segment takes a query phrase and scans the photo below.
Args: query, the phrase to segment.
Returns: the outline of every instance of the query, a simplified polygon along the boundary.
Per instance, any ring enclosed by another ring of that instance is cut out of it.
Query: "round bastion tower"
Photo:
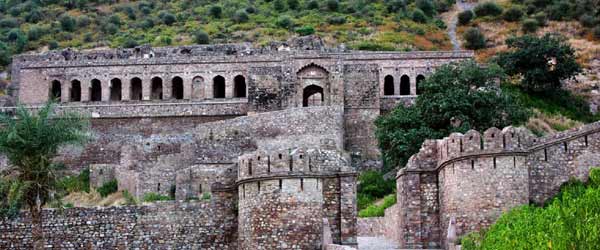
[[[327,192],[331,189],[340,189],[336,186],[332,187],[328,184],[335,178],[334,184],[339,182],[341,172],[352,173],[352,179],[355,183],[355,172],[341,166],[346,164],[346,161],[339,161],[344,157],[332,157],[324,165],[323,152],[318,150],[293,149],[269,152],[259,151],[240,156],[238,163],[239,220],[238,230],[239,249],[320,249],[323,230],[323,219],[328,217],[339,218],[342,209],[337,205],[335,211],[329,211],[327,208],[332,199],[336,204],[340,205],[340,197],[329,197],[331,193],[339,194],[339,192]],[[348,206],[343,209],[355,211],[355,199]]]

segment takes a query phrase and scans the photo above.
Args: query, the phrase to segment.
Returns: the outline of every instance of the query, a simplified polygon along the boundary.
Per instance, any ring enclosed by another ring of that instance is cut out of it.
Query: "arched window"
[[[61,96],[61,82],[57,80],[53,80],[51,83],[51,85],[49,93],[49,97],[51,100],[55,100],[60,102]]]
[[[422,90],[421,82],[426,79],[425,78],[423,75],[419,74],[416,78],[416,93],[417,95],[421,94]]]
[[[192,99],[197,100],[201,99],[205,97],[204,92],[204,80],[201,76],[197,76],[192,79]]]
[[[81,85],[80,81],[75,79],[71,81],[70,96],[70,101],[74,102],[78,102],[81,101]]]
[[[246,97],[246,82],[244,76],[240,75],[239,75],[234,78],[234,97],[236,97],[241,98]]]
[[[93,79],[91,82],[90,97],[90,101],[94,101],[94,102],[103,100],[102,99],[102,88],[100,80],[96,79]]]
[[[394,95],[394,81],[393,76],[389,75],[388,75],[384,77],[384,95],[388,96],[389,95]]]
[[[213,97],[216,98],[225,98],[225,78],[219,75],[213,78]]]
[[[171,89],[172,89],[171,95],[173,99],[183,99],[184,94],[183,79],[180,77],[177,76],[172,79],[172,85]]]
[[[130,80],[130,100],[142,100],[143,93],[142,90],[142,81],[140,78],[136,77],[135,77]]]
[[[400,95],[410,95],[410,80],[409,76],[405,75],[404,74],[401,78],[400,89]]]
[[[161,100],[163,99],[163,95],[162,80],[160,77],[153,77],[151,81],[151,100]]]
[[[110,100],[113,101],[120,101],[122,98],[122,84],[120,79],[116,78],[115,78],[111,80],[110,85]]]
[[[310,85],[306,87],[305,87],[303,91],[303,107],[314,106],[318,106],[322,105],[324,101],[323,88],[319,86],[315,85]]]

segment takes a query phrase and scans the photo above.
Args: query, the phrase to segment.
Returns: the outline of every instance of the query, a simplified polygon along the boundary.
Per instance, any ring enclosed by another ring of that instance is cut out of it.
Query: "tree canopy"
[[[383,153],[386,169],[404,165],[410,156],[418,151],[423,141],[429,138],[440,138],[454,132],[465,132],[471,129],[484,130],[490,127],[503,127],[524,122],[528,118],[529,112],[524,108],[511,96],[502,92],[498,83],[503,80],[505,76],[501,68],[496,65],[481,66],[471,60],[441,66],[434,73],[421,83],[422,94],[418,96],[415,105],[410,107],[399,106],[386,115],[382,116],[376,120],[376,133]]]

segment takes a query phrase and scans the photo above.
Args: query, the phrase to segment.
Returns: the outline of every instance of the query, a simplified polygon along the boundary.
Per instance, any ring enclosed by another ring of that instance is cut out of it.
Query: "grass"
[[[143,199],[142,197],[143,202],[147,202],[164,201],[173,200],[173,198],[169,196],[151,192],[144,194]]]
[[[90,185],[89,178],[90,172],[88,168],[82,170],[78,175],[74,176],[66,176],[58,180],[57,185],[59,190],[65,193],[82,192],[90,192]]]
[[[116,179],[114,179],[105,183],[100,187],[95,190],[102,196],[100,197],[106,197],[111,194],[117,192],[118,188],[118,183]]]
[[[384,197],[381,203],[382,204],[371,204],[364,209],[360,210],[358,214],[360,218],[361,217],[380,217],[384,216],[385,209],[390,207],[396,204],[396,195],[397,194],[393,193]]]
[[[529,249],[597,249],[600,239],[600,169],[596,168],[590,171],[589,182],[585,184],[579,181],[571,181],[564,185],[558,195],[542,206],[526,205],[515,208],[501,216],[487,231],[472,232],[461,239],[462,248],[466,250],[492,249],[496,250]]]

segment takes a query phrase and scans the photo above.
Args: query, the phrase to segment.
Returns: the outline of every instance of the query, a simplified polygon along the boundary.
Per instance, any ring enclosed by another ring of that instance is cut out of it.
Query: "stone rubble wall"
[[[237,249],[237,221],[235,209],[236,197],[233,193],[215,192],[211,200],[203,200],[195,202],[159,202],[138,206],[128,206],[97,208],[69,208],[62,211],[51,209],[45,209],[43,213],[43,228],[46,241],[46,248],[51,249],[209,249],[219,250]],[[0,249],[32,249],[30,217],[25,211],[21,216],[14,219],[0,219]]]
[[[374,217],[358,218],[357,225],[357,237],[384,237],[393,241],[398,242],[399,227],[397,227],[399,218],[399,210],[400,206],[397,204],[395,204],[390,207],[385,209],[384,216],[382,217]]]
[[[454,133],[443,139],[426,141],[419,152],[411,157],[406,167],[398,172],[397,181],[397,198],[400,209],[397,227],[400,231],[397,236],[402,248],[437,248],[449,245],[445,239],[450,219],[455,218],[455,229],[458,236],[490,226],[504,212],[516,206],[532,202],[540,204],[558,193],[560,186],[571,178],[586,180],[590,167],[600,166],[600,123],[596,122],[575,129],[540,138],[536,137],[526,129],[509,127],[503,129],[491,128],[482,133],[472,130],[464,134]]]

